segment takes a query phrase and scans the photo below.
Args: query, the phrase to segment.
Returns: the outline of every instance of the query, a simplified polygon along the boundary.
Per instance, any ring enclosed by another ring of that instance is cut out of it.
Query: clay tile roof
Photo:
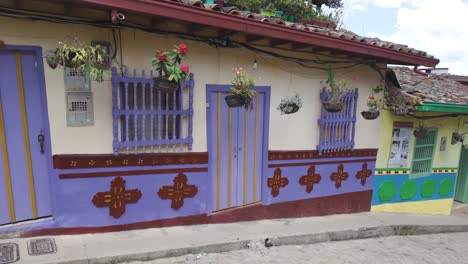
[[[297,23],[292,23],[284,21],[280,18],[275,18],[267,17],[247,11],[240,11],[235,7],[224,7],[214,4],[203,4],[203,1],[199,0],[163,0],[166,1],[181,3],[195,7],[202,8],[231,15],[252,19],[266,23],[270,23],[285,27],[294,28],[305,31],[308,31],[312,33],[319,33],[341,39],[345,39],[383,48],[409,54],[418,56],[429,59],[434,59],[434,57],[424,52],[410,48],[405,45],[398,44],[381,40],[377,38],[369,38],[360,36],[348,30],[343,29],[337,30],[331,28],[314,25],[308,25]]]
[[[402,89],[402,92],[411,95],[421,98],[425,101],[442,103],[463,104],[468,104],[468,86],[462,84],[456,81],[451,79],[446,75],[424,74],[418,73],[409,68],[403,67],[393,67],[388,70],[393,71],[396,75],[399,84]]]

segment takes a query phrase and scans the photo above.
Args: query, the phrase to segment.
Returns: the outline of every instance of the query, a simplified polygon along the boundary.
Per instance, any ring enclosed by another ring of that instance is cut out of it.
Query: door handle
[[[38,141],[40,145],[40,153],[43,154],[44,154],[44,145],[45,137],[42,130],[41,131],[38,136]]]

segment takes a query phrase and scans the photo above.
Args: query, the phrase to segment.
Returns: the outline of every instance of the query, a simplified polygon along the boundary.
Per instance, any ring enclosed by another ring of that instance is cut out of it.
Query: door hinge
[[[210,107],[208,102],[207,104],[206,102],[206,108],[209,108]]]
[[[36,59],[35,61],[35,65],[34,63],[35,69],[37,69],[38,63]]]

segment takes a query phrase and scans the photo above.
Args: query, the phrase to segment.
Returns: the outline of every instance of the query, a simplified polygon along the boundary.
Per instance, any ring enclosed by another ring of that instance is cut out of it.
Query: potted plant
[[[108,61],[105,48],[99,45],[93,46],[82,43],[78,38],[75,38],[70,41],[58,42],[58,48],[55,50],[55,54],[49,53],[46,57],[48,64],[53,66],[56,63],[66,67],[75,68],[92,79],[99,82],[103,81],[104,72],[107,68]]]
[[[152,59],[152,66],[159,72],[159,76],[155,78],[155,83],[158,88],[164,91],[172,92],[178,89],[181,81],[186,79],[188,75],[189,71],[189,66],[186,64],[181,64],[183,58],[188,53],[188,48],[186,44],[182,43],[173,49],[169,51],[161,51],[157,50],[154,57]]]
[[[416,138],[424,139],[428,137],[429,135],[429,129],[422,124],[420,124],[420,126],[415,129],[413,133]]]
[[[234,77],[231,81],[232,87],[229,95],[225,97],[225,101],[229,107],[239,107],[244,106],[246,109],[250,107],[251,108],[253,107],[252,100],[255,95],[256,95],[256,91],[251,89],[255,84],[254,79],[246,76],[245,70],[242,68],[233,68]]]
[[[49,50],[45,52],[44,58],[45,58],[47,63],[52,69],[56,69],[59,64],[59,60],[57,56],[56,57],[57,49],[55,50]]]
[[[297,94],[291,97],[287,97],[282,99],[281,102],[277,108],[277,109],[281,111],[281,114],[292,114],[298,112],[302,107],[303,102],[302,101],[301,97]]]
[[[344,103],[343,98],[348,92],[346,88],[347,82],[343,80],[337,83],[335,81],[334,71],[331,64],[328,73],[328,78],[323,89],[327,90],[328,96],[322,98],[322,103],[326,111],[333,113],[342,111],[344,107]],[[328,87],[325,86],[328,85]]]
[[[372,91],[368,98],[367,104],[368,108],[368,110],[364,111],[361,112],[361,114],[365,120],[373,120],[377,119],[380,115],[380,108],[381,110],[384,106],[385,102],[383,99],[376,99],[374,94],[378,94],[384,90],[384,80],[382,80],[380,84],[375,86]]]

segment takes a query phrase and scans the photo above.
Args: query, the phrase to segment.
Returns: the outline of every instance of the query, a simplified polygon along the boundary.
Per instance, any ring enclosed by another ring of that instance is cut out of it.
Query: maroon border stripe
[[[54,168],[59,169],[72,169],[95,168],[112,168],[116,167],[149,166],[176,165],[201,164],[208,164],[208,152],[187,152],[185,153],[156,153],[134,154],[130,155],[126,154],[119,155],[109,154],[77,154],[55,155],[53,156]]]
[[[293,167],[306,166],[317,165],[336,164],[355,163],[371,162],[375,162],[377,160],[375,159],[365,159],[361,160],[350,160],[336,161],[316,162],[296,163],[290,163],[274,164],[270,164],[269,163],[268,168],[289,167]]]
[[[143,175],[166,174],[178,173],[193,172],[208,172],[208,168],[176,168],[174,169],[168,169],[146,170],[142,170],[120,171],[96,172],[90,173],[60,174],[59,177],[61,179],[72,179],[93,178],[109,177],[126,176],[139,176]]]
[[[378,149],[356,149],[354,150],[342,151],[330,153],[325,153],[320,156],[318,150],[308,150],[286,151],[269,151],[269,161],[276,160],[287,160],[310,159],[333,158],[342,158],[347,157],[345,158],[356,157],[362,157],[377,156]]]
[[[98,227],[55,228],[39,230],[27,231],[21,234],[21,237],[48,236],[53,235],[63,235],[84,234],[114,232],[152,228],[156,228],[176,226],[186,226],[203,224],[230,223],[244,221],[253,221],[266,219],[293,218],[330,215],[335,214],[346,214],[364,212],[370,211],[370,207],[372,196],[372,190],[358,192],[294,201],[274,204],[265,206],[260,204],[219,212],[210,216],[204,215],[198,215],[182,217],[121,225]]]

